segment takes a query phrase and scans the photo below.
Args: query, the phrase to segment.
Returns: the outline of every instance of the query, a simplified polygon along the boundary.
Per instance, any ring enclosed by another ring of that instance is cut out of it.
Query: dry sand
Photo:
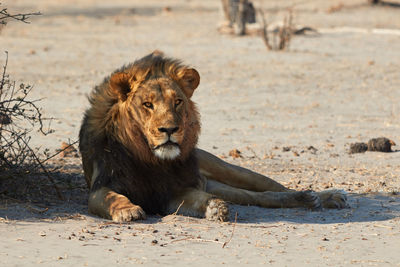
[[[175,216],[160,217],[154,216],[145,221],[121,225],[93,217],[87,213],[86,204],[87,191],[83,179],[79,158],[56,158],[50,162],[50,168],[59,166],[54,175],[68,203],[58,201],[53,189],[44,179],[24,182],[23,198],[2,192],[0,211],[0,266],[100,266],[142,264],[149,265],[201,266],[225,264],[229,266],[269,264],[275,266],[400,266],[400,153],[369,153],[348,155],[349,144],[384,135],[400,144],[400,17],[398,8],[368,6],[365,1],[261,1],[270,21],[281,18],[281,9],[297,3],[294,7],[295,23],[311,26],[322,33],[314,36],[296,36],[287,52],[268,52],[260,38],[255,36],[235,37],[218,33],[217,24],[221,20],[220,1],[214,1],[64,0],[3,0],[1,4],[13,12],[41,11],[43,16],[32,18],[29,25],[11,21],[0,33],[0,48],[9,52],[8,72],[14,80],[35,85],[32,98],[44,98],[40,103],[48,117],[54,117],[53,127],[57,132],[45,138],[35,133],[33,143],[53,150],[60,147],[62,142],[77,139],[82,113],[88,105],[85,95],[111,71],[157,48],[194,66],[201,73],[201,84],[194,96],[202,115],[202,131],[199,146],[235,163],[267,175],[292,188],[322,190],[328,188],[341,188],[349,193],[350,209],[312,212],[304,209],[267,209],[232,205],[231,223],[215,223],[200,219]],[[231,149],[240,149],[243,158],[234,159],[228,155]]]

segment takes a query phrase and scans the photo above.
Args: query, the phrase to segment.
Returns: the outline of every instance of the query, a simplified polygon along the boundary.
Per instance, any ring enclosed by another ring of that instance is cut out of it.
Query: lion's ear
[[[190,98],[193,94],[194,91],[198,86],[200,82],[200,75],[195,69],[189,68],[181,70],[178,74],[178,81],[187,97]]]
[[[129,78],[128,74],[121,72],[117,72],[112,75],[109,82],[111,90],[117,95],[120,100],[125,101],[127,97],[127,95],[130,91],[130,87]]]

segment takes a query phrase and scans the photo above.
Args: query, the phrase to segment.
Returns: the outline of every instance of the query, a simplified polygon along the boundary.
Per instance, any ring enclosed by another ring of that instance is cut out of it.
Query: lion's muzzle
[[[180,150],[179,144],[177,138],[173,135],[179,131],[179,127],[175,126],[173,127],[162,127],[158,128],[159,133],[164,134],[164,139],[160,144],[155,146],[153,149],[154,154],[159,158],[165,160],[165,159],[170,160],[174,159],[179,156],[181,151]]]
[[[180,149],[178,144],[173,142],[170,140],[168,140],[168,141],[160,145],[156,146],[153,150],[154,154],[159,158],[165,160],[165,159],[170,160],[174,159],[180,155]]]

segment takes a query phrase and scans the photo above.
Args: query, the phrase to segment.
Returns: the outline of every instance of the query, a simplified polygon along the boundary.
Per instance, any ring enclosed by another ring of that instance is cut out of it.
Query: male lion
[[[200,128],[199,115],[191,97],[200,80],[198,72],[174,59],[164,57],[161,52],[156,51],[151,54],[114,72],[99,85],[95,87],[89,98],[90,107],[85,113],[80,132],[80,148],[86,181],[90,189],[88,204],[90,213],[118,222],[122,222],[143,219],[149,214],[165,214],[176,211],[179,205],[179,214],[204,217],[211,220],[228,221],[228,202],[246,205],[256,205],[268,208],[281,208],[304,207],[312,209],[323,208],[342,208],[346,206],[346,196],[339,191],[333,190],[316,193],[311,191],[293,191],[267,177],[225,162],[205,151],[196,148]]]

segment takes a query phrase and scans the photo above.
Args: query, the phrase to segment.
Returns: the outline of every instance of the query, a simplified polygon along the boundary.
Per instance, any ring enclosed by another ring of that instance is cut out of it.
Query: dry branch
[[[267,30],[268,26],[268,25],[265,19],[264,12],[260,9],[258,10],[261,18],[262,24],[262,32],[261,32],[264,43],[266,46],[268,50],[272,50],[272,47],[270,43]]]
[[[234,234],[237,221],[237,215],[238,215],[236,211],[235,216],[235,220],[233,226],[233,227],[230,238],[225,242],[223,244],[222,248],[225,248],[228,243],[232,240]]]
[[[376,0],[368,0],[368,2],[372,5],[376,5],[385,6],[389,7],[400,8],[400,3],[390,1]]]
[[[7,8],[3,8],[1,9],[0,10],[0,24],[5,25],[7,24],[8,20],[16,20],[25,23],[29,24],[31,22],[27,20],[33,16],[37,16],[42,14],[39,12],[27,13],[9,14]],[[0,4],[1,6],[1,2]]]

